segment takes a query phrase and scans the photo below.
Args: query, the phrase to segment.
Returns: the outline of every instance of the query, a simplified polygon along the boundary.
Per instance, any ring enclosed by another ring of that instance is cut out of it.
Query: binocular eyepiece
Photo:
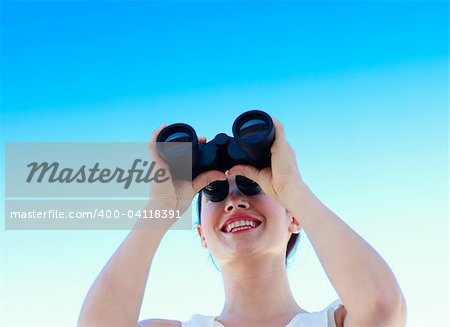
[[[217,134],[214,139],[207,143],[199,143],[196,132],[191,126],[181,123],[169,125],[162,130],[157,137],[157,151],[170,167],[172,179],[193,179],[203,172],[210,170],[218,170],[224,172],[236,165],[241,164],[251,165],[259,169],[270,167],[271,157],[270,151],[275,135],[275,131],[272,119],[267,113],[257,110],[253,110],[244,113],[237,117],[232,126],[233,138],[223,133]],[[251,180],[241,178],[236,180],[241,191],[249,188]],[[192,160],[192,171],[187,171],[187,161]],[[257,192],[253,188],[247,195],[252,193]],[[205,188],[203,193],[207,194],[209,189]]]

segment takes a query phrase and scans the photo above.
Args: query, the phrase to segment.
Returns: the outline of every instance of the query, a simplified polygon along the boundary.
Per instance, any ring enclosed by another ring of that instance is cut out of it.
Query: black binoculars
[[[162,130],[157,137],[157,148],[160,155],[170,167],[172,179],[193,179],[203,172],[210,170],[218,170],[224,172],[236,165],[241,164],[251,165],[259,169],[270,167],[271,157],[270,151],[275,135],[275,131],[272,119],[267,113],[257,110],[252,110],[242,114],[234,121],[232,129],[233,138],[223,133],[217,134],[214,139],[207,143],[199,143],[195,130],[191,126],[181,123],[169,125]],[[207,186],[203,191],[211,200],[225,198],[228,194],[228,181],[216,181]],[[236,176],[236,184],[245,195],[256,195],[260,190],[257,184],[249,179],[242,176]],[[190,172],[186,170],[186,160],[192,160],[192,168]]]

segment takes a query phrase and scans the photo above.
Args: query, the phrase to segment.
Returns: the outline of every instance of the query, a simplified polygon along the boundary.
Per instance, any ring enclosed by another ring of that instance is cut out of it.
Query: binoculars
[[[260,169],[270,166],[271,158],[271,149],[275,136],[275,131],[272,119],[267,113],[257,110],[253,110],[244,113],[237,117],[232,126],[233,138],[223,133],[217,134],[214,139],[206,143],[199,143],[195,130],[189,125],[181,123],[169,125],[162,130],[157,137],[157,149],[159,154],[169,165],[173,179],[193,179],[203,172],[210,170],[218,170],[224,172],[236,165],[241,164],[250,165]],[[202,192],[212,200],[228,196],[228,181],[216,181],[207,186]],[[245,195],[256,195],[260,190],[258,185],[249,179],[242,176],[236,176],[236,184]],[[192,171],[186,171],[186,160],[192,160]],[[208,192],[215,195],[210,197],[208,196]]]

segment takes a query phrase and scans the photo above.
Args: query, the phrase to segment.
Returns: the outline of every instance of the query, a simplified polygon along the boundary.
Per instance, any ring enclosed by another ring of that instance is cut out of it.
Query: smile
[[[241,231],[253,229],[258,227],[261,223],[261,221],[248,217],[243,217],[239,219],[230,219],[226,221],[222,228],[221,227],[222,232],[229,233],[233,233]]]

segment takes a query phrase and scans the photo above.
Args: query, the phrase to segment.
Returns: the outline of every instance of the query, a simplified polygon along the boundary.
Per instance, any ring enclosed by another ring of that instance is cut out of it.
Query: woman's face
[[[298,222],[276,201],[262,191],[256,195],[250,196],[241,193],[236,185],[234,176],[228,178],[229,188],[229,195],[221,202],[212,202],[202,195],[201,225],[197,228],[203,247],[208,249],[221,265],[239,258],[262,255],[267,259],[268,255],[285,257],[287,243],[292,233],[298,233],[300,229]]]

